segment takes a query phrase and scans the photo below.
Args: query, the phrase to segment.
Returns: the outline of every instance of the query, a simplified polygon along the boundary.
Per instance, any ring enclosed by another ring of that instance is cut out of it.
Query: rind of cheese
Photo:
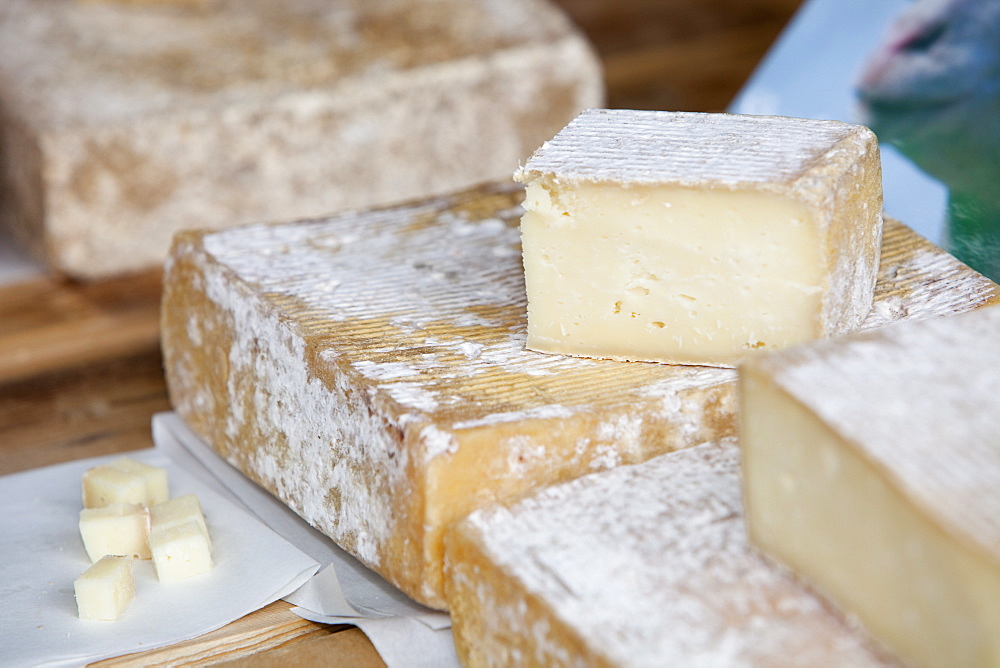
[[[146,559],[150,558],[148,541],[149,527],[149,518],[145,508],[139,504],[113,503],[99,508],[85,508],[80,511],[79,527],[85,550],[93,563],[107,555],[117,555]]]
[[[116,620],[122,615],[135,594],[132,557],[122,556],[105,556],[88,568],[74,583],[74,590],[80,618],[89,620],[112,621]]]
[[[903,323],[821,345],[807,346],[746,364],[741,375],[741,410],[749,527],[754,541],[862,621],[873,633],[907,660],[923,665],[997,665],[1000,659],[1000,499],[1000,446],[997,439],[1000,381],[992,369],[1000,358],[1000,308],[993,306],[973,313],[916,323]]]
[[[168,388],[175,409],[214,449],[327,535],[415,599],[435,607],[447,607],[442,588],[442,532],[447,525],[481,506],[518,497],[542,486],[734,434],[735,370],[610,362],[540,354],[526,350],[525,293],[518,241],[520,187],[494,185],[440,199],[320,220],[178,236],[164,279],[162,337]],[[883,278],[870,325],[972,309],[996,299],[998,287],[896,223],[888,228]]]
[[[0,4],[0,145],[0,217],[25,245],[60,271],[88,279],[161,265],[175,231],[186,227],[211,228],[268,220],[304,218],[438,194],[508,176],[510,168],[585,107],[602,103],[603,87],[598,60],[590,45],[557,6],[548,0],[436,0],[432,2],[347,0],[189,0],[186,6],[133,6],[126,2],[6,0]]]
[[[881,168],[876,136],[864,127],[832,121],[712,114],[589,109],[540,148],[514,178],[528,184],[527,210],[521,224],[528,299],[528,346],[535,350],[604,358],[732,366],[738,359],[760,349],[778,348],[857,329],[871,310],[882,232]]]
[[[789,575],[772,567],[749,548],[744,529],[739,472],[739,450],[734,438],[664,455],[637,465],[599,473],[545,490],[513,505],[479,510],[450,531],[446,538],[446,581],[458,654],[464,666],[536,665],[541,666],[777,666],[884,665],[885,657]]]

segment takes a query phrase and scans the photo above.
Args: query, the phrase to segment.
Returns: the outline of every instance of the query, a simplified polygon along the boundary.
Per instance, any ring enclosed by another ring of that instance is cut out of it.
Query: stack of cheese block
[[[539,151],[518,175],[528,186],[519,244],[520,191],[494,186],[431,201],[313,221],[178,235],[166,269],[162,340],[172,402],[187,422],[227,459],[348,550],[420,602],[452,611],[460,657],[469,664],[683,662],[687,656],[770,665],[785,652],[857,662],[882,660],[875,649],[803,589],[750,552],[743,536],[736,452],[736,365],[749,356],[888,323],[961,313],[998,301],[998,287],[893,221],[882,222],[878,149],[869,131],[842,123],[716,115],[593,111],[583,115]]]
[[[189,494],[170,499],[167,473],[164,469],[127,458],[121,458],[109,464],[88,469],[82,477],[83,507],[80,513],[79,526],[85,549],[93,565],[74,583],[80,618],[110,621],[119,618],[134,596],[133,559],[151,559],[159,582],[172,582],[208,572],[213,566],[210,535],[197,495]]]
[[[7,224],[30,249],[57,270],[86,280],[161,265],[175,230],[190,227],[214,228],[281,218],[294,219],[429,196],[500,178],[585,107],[601,104],[603,88],[597,57],[581,34],[550,0],[167,0],[3,0],[0,9],[0,224]]]

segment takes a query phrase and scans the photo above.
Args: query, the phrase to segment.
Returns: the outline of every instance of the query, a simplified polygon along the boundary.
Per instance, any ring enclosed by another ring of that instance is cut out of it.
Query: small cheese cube
[[[103,465],[87,470],[83,475],[82,483],[83,493],[83,504],[85,508],[101,508],[113,503],[141,504],[146,505],[148,498],[146,481],[142,476],[107,465]]]
[[[143,477],[147,490],[147,505],[161,503],[169,499],[168,475],[165,469],[128,458],[121,458],[112,462],[111,466],[116,469]]]
[[[169,498],[168,481],[167,473],[164,469],[127,458],[121,458],[108,465],[94,467],[83,474],[83,503],[85,508],[98,508],[113,503],[129,503],[147,506],[165,501]]]
[[[211,540],[200,503],[195,494],[186,494],[171,500],[151,506],[149,510],[151,528],[155,531],[160,531],[190,521],[196,522],[208,541],[209,547],[211,547]]]
[[[150,546],[154,569],[160,582],[173,582],[209,572],[213,566],[210,546],[207,535],[197,520],[192,519],[187,521],[174,524],[161,529],[153,528],[150,533]]]
[[[130,557],[120,556],[104,556],[80,576],[73,584],[80,618],[94,620],[112,621],[119,618],[135,595],[135,589],[132,568],[134,563]]]
[[[856,329],[871,310],[878,265],[882,223],[881,171],[876,137],[868,128],[831,121],[711,114],[607,110],[586,111],[533,155],[515,179],[528,185],[521,228],[528,307],[528,348],[537,351],[603,358],[730,366],[753,351],[783,347]]]
[[[96,562],[106,555],[121,555],[144,559],[149,559],[148,534],[149,519],[146,510],[139,504],[113,503],[101,508],[86,508],[80,511],[79,527],[86,551],[92,562]]]

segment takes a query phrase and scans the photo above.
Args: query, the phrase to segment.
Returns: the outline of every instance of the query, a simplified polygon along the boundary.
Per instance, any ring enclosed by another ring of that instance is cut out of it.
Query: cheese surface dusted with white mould
[[[993,306],[971,313],[927,321],[899,323],[879,330],[798,348],[748,363],[741,371],[741,427],[748,520],[752,540],[862,622],[878,638],[915,666],[1000,666],[1000,373],[1000,308]]]
[[[526,350],[525,290],[517,226],[523,189],[510,183],[409,205],[318,220],[179,235],[165,271],[162,338],[170,397],[177,411],[208,444],[307,520],[412,597],[436,607],[445,607],[441,568],[442,532],[447,525],[481,506],[518,497],[541,486],[692,446],[718,436],[734,435],[735,369],[622,363],[543,354]],[[968,310],[996,299],[998,287],[896,223],[888,229],[878,301],[866,326]]]
[[[739,448],[730,438],[554,486],[509,507],[497,506],[475,512],[446,535],[446,582],[458,655],[465,666],[816,666],[865,666],[886,665],[863,635],[848,626],[819,599],[750,549],[744,529],[739,472]]]
[[[430,196],[509,176],[511,168],[584,108],[603,103],[603,85],[598,58],[583,35],[553,0],[157,0],[153,1],[3,0],[0,6],[0,219],[25,245],[57,270],[79,278],[96,278],[163,265],[173,233],[184,228],[212,229],[261,221],[300,219]]]
[[[587,110],[536,152],[514,178],[527,184],[526,212],[521,224],[528,303],[528,346],[534,350],[591,357],[729,366],[753,351],[779,348],[857,329],[870,311],[877,272],[882,223],[882,186],[878,146],[874,134],[864,127],[837,122],[777,117],[619,110]]]

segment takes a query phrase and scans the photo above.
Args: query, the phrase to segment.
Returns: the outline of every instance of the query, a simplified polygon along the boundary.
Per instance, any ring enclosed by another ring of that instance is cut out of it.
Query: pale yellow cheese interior
[[[579,181],[569,184],[542,177],[528,184],[521,227],[525,276],[528,298],[528,347],[535,350],[574,355],[681,363],[730,365],[753,350],[784,347],[823,335],[821,316],[825,283],[824,236],[807,205],[790,198],[757,190]]]
[[[82,619],[108,621],[114,621],[122,615],[135,594],[132,558],[123,556],[105,556],[95,563],[74,582],[74,589],[79,615]]]
[[[954,537],[905,500],[889,482],[883,472],[807,408],[753,370],[743,372],[741,383],[741,432],[748,523],[752,541],[793,568],[840,605],[855,614],[868,629],[902,657],[918,665],[963,666],[1000,665],[1000,566]]]
[[[158,579],[161,583],[182,580],[209,572],[214,566],[211,554],[211,547],[207,535],[198,521],[193,518],[183,522],[174,523],[162,528],[152,526],[149,537],[149,541],[153,564]]]
[[[80,511],[79,527],[84,546],[92,562],[96,562],[102,557],[108,555],[119,555],[146,559],[150,558],[148,542],[148,517],[145,509],[139,504],[113,503],[101,508],[86,508]]]

